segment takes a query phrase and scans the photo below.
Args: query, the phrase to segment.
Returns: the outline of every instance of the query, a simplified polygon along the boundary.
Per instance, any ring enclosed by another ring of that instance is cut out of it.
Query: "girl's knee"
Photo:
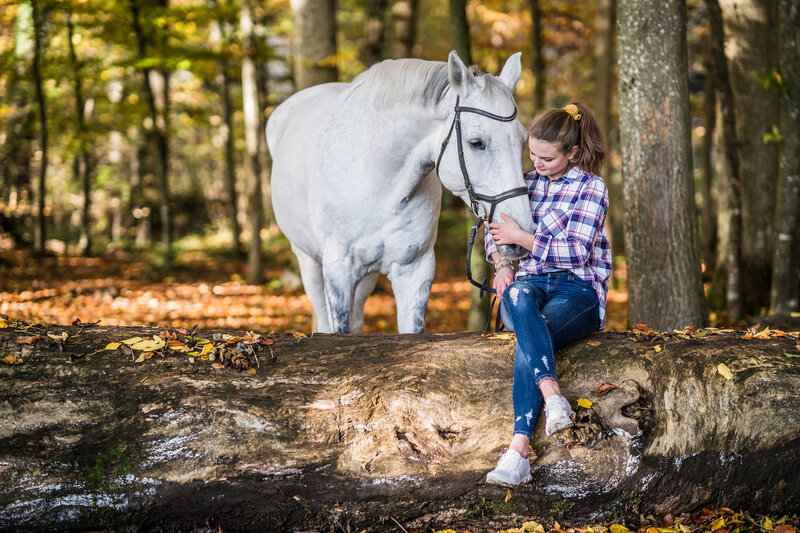
[[[512,306],[517,307],[531,300],[532,291],[529,285],[525,283],[515,281],[510,284],[503,293],[503,299]]]

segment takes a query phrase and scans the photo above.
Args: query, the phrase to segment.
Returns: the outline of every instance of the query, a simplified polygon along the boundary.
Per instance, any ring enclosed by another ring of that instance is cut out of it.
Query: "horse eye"
[[[469,141],[469,143],[472,148],[476,150],[485,150],[486,146],[482,139],[473,139]]]

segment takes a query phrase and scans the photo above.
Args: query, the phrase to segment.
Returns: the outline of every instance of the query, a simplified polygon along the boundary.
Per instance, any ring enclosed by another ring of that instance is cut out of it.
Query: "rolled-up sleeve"
[[[488,227],[484,227],[484,245],[486,253],[486,258],[488,262],[493,264],[494,260],[492,259],[491,254],[497,251],[497,247],[492,238]]]

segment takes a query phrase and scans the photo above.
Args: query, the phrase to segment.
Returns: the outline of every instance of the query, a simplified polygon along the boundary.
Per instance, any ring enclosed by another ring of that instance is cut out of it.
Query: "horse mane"
[[[369,105],[375,109],[387,109],[409,105],[424,109],[432,110],[438,107],[450,87],[447,63],[411,58],[394,60],[386,60],[376,64],[356,77],[342,95],[346,100],[357,99],[360,105]],[[483,86],[491,90],[502,84],[472,65],[469,70]]]

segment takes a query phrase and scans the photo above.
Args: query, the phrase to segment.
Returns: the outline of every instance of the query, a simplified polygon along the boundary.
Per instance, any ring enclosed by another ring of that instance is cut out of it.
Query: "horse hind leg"
[[[374,291],[379,275],[378,271],[368,274],[361,279],[356,286],[351,316],[350,324],[351,332],[356,333],[362,333],[364,321],[364,308],[365,302],[368,297]]]
[[[293,252],[297,258],[300,269],[301,277],[305,291],[313,307],[313,317],[312,330],[318,332],[331,332],[329,317],[325,295],[322,269],[322,265],[311,257],[293,246],[292,248]]]

